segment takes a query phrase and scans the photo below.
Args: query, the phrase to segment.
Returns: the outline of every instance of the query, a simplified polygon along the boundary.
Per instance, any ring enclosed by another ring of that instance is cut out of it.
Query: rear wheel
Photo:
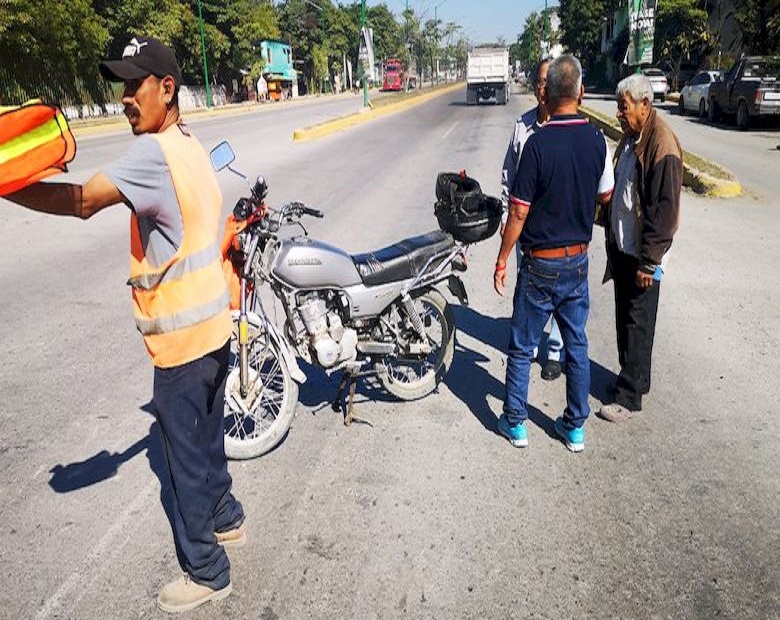
[[[387,357],[375,366],[380,382],[387,391],[402,400],[413,400],[421,398],[433,392],[451,365],[454,352],[455,333],[454,318],[448,303],[437,290],[431,289],[414,299],[414,306],[424,327],[426,339],[422,342],[403,306],[394,304],[382,318],[383,324],[396,340],[401,353],[397,356]]]
[[[721,112],[719,104],[713,100],[710,104],[708,116],[710,122],[715,123],[719,122],[721,118]]]
[[[747,129],[750,123],[750,119],[745,101],[740,101],[738,106],[736,120],[737,128],[743,131]]]
[[[298,399],[298,386],[292,378],[286,362],[275,343],[268,336],[262,325],[251,317],[248,331],[249,349],[249,383],[246,395],[241,395],[238,344],[238,317],[234,315],[234,330],[231,343],[229,372],[225,390],[224,435],[225,453],[229,459],[246,459],[258,457],[274,448],[282,441],[292,424]]]
[[[706,115],[706,103],[704,98],[701,98],[699,103],[698,110],[698,116],[703,119]]]

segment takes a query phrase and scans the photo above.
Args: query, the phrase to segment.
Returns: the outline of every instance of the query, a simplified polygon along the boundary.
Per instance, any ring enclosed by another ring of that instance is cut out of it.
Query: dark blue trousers
[[[223,531],[239,525],[245,520],[242,506],[231,494],[232,479],[228,472],[224,446],[224,392],[228,368],[229,342],[223,347],[194,361],[172,368],[155,368],[153,395],[168,479],[163,482],[163,494],[169,509],[177,555],[182,568],[197,583],[216,589],[225,588],[230,582],[229,561],[223,548],[216,543],[215,531]]]

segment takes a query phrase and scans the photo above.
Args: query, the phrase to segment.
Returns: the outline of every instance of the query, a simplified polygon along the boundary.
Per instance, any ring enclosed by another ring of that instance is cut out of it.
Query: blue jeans
[[[547,350],[545,360],[552,361],[561,362],[561,354],[563,346],[561,333],[555,317],[551,315],[548,324],[550,328],[547,340]],[[522,263],[523,253],[520,244],[516,243],[516,255],[518,270]],[[535,348],[534,353],[534,358],[538,358],[538,352]]]
[[[232,479],[228,471],[224,447],[224,389],[228,370],[229,342],[223,347],[194,361],[171,368],[154,368],[154,401],[168,477],[164,482],[162,490],[171,509],[172,527],[177,554],[181,567],[196,583],[221,590],[230,583],[229,562],[223,547],[217,544],[215,533],[236,527],[245,520],[242,505],[231,495]]]
[[[587,338],[585,328],[589,312],[588,263],[587,252],[576,256],[558,259],[545,259],[523,256],[518,274],[508,352],[504,409],[508,422],[514,425],[525,421],[528,417],[527,404],[529,377],[534,348],[538,345],[545,325],[552,314],[557,321],[561,332],[566,360],[566,384],[567,406],[563,414],[565,426],[581,428],[590,413],[588,398],[590,383],[590,369]]]

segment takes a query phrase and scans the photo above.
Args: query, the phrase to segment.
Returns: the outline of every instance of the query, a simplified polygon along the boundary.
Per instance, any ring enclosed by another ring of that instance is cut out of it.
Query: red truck
[[[400,91],[405,89],[405,82],[407,78],[407,73],[403,61],[392,58],[386,61],[384,69],[384,77],[382,91]],[[414,87],[414,80],[410,77],[410,88]]]

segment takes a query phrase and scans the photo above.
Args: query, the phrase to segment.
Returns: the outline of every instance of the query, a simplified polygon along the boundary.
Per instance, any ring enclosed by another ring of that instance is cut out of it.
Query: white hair
[[[639,102],[646,98],[652,105],[654,95],[652,85],[648,77],[642,74],[631,74],[618,83],[616,90],[616,94],[618,98],[628,95],[633,102]]]

